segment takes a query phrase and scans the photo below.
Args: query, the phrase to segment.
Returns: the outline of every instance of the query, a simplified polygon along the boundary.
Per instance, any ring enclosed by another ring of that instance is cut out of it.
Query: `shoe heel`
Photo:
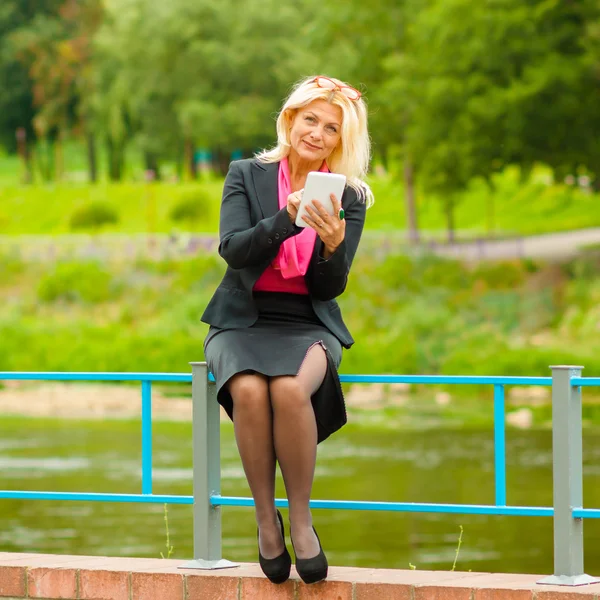
[[[259,547],[259,563],[264,574],[273,584],[281,584],[289,579],[291,568],[291,557],[285,545],[285,531],[282,516],[278,510],[277,515],[281,528],[284,545],[284,551],[278,556],[272,559],[267,559],[262,556],[260,552],[260,544]],[[257,540],[259,540],[259,531],[257,528]]]
[[[301,559],[296,556],[296,569],[300,577],[305,584],[312,584],[326,579],[328,572],[328,561],[320,543],[320,539],[314,527],[313,530],[319,543],[319,553],[314,557],[307,559]]]

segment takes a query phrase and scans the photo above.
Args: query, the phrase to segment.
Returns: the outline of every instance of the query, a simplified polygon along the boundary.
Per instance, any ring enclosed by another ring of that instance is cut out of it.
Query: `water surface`
[[[493,433],[490,428],[455,427],[405,431],[376,425],[348,426],[320,446],[313,498],[330,499],[489,504],[494,503]],[[549,574],[553,568],[551,518],[450,515],[314,510],[315,523],[332,565],[393,568],[450,569],[455,559],[461,525],[464,531],[456,568],[460,570]],[[3,417],[0,421],[0,488],[14,490],[127,493],[141,492],[140,421],[84,421]],[[0,500],[0,551],[155,557],[166,554],[164,505],[113,503]],[[546,429],[525,431],[507,430],[507,499],[511,505],[550,506],[552,502],[551,431]],[[179,422],[154,423],[154,493],[192,495],[192,424]],[[223,554],[233,561],[257,561],[256,532],[252,509],[224,507],[223,512]],[[584,430],[584,506],[600,508],[600,430]],[[249,496],[229,422],[222,425],[222,494]],[[173,558],[185,560],[192,557],[192,507],[169,505],[168,524]],[[585,522],[586,572],[600,576],[600,523],[591,519]],[[285,493],[278,478],[278,498]]]

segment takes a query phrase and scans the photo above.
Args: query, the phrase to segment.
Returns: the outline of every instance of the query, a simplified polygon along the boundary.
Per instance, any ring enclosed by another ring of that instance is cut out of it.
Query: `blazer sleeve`
[[[220,235],[219,254],[232,269],[242,269],[246,267],[256,265],[275,258],[283,241],[303,230],[291,222],[286,208],[281,209],[271,217],[260,220],[256,225],[252,225],[250,206],[250,201],[247,193],[242,171],[238,163],[233,162],[230,166],[224,185],[220,214]]]
[[[323,247],[322,241],[317,237],[317,241],[319,253],[317,261],[313,261],[308,271],[305,279],[310,294],[320,300],[330,300],[342,294],[346,287],[351,266],[358,247],[364,226],[366,213],[366,206],[364,202],[360,201],[352,189],[354,199],[348,206],[344,208],[346,224],[345,238],[337,249],[326,261],[321,254]]]

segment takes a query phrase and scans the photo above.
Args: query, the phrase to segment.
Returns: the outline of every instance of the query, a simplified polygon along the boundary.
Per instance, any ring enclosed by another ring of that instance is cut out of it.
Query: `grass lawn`
[[[71,232],[70,219],[75,211],[93,200],[108,205],[118,214],[118,223],[103,227],[102,231],[124,233],[188,231],[216,233],[218,229],[218,214],[223,182],[222,178],[206,176],[200,181],[177,183],[172,180],[173,166],[167,167],[167,181],[148,184],[143,181],[143,171],[134,160],[127,171],[127,182],[115,183],[104,180],[94,185],[85,183],[85,165],[80,154],[71,149],[64,154],[68,181],[50,184],[38,182],[28,186],[19,183],[22,171],[18,157],[0,154],[0,234],[63,234]],[[491,231],[497,236],[516,234],[531,234],[600,226],[600,196],[574,186],[552,182],[550,171],[539,166],[526,181],[521,181],[519,167],[510,167],[493,178],[494,192],[483,181],[473,181],[468,189],[456,197],[455,226],[459,237],[485,236]],[[376,204],[369,210],[366,227],[371,230],[394,231],[404,230],[406,226],[403,185],[401,180],[389,174],[369,178],[376,197]],[[446,227],[442,198],[420,193],[417,200],[420,230],[443,238]],[[202,202],[201,214],[193,221],[174,221],[170,216],[171,210],[181,202]]]

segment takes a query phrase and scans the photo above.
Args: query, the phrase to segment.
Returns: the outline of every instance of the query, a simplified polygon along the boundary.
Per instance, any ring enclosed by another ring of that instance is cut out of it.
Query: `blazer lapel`
[[[279,163],[262,163],[254,160],[252,172],[256,195],[259,202],[263,218],[267,218],[276,214],[279,210],[278,187],[278,171]]]

